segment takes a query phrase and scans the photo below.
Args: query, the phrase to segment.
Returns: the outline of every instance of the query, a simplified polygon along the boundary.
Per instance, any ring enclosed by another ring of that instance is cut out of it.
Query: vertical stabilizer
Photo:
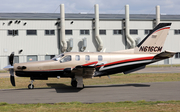
[[[171,25],[171,23],[160,23],[139,43],[135,49],[135,53],[143,53],[152,54],[150,53],[155,54],[160,53],[163,48],[164,43],[166,39],[167,35]]]

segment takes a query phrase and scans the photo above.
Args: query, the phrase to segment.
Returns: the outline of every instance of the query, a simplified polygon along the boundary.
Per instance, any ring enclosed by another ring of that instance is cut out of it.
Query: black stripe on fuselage
[[[73,77],[73,74],[69,73],[65,73],[64,71],[15,71],[16,75],[20,77],[58,77],[56,76],[65,77]]]

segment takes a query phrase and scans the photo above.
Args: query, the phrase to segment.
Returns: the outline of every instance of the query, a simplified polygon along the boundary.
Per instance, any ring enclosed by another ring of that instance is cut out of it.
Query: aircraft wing
[[[93,62],[92,62],[82,65],[76,66],[76,67],[72,69],[71,73],[73,73],[77,76],[83,76],[83,78],[92,78],[93,74],[94,75],[96,64],[99,62],[97,61]]]
[[[165,52],[162,52],[154,56],[154,59],[163,59],[170,58],[174,56],[176,52],[167,51],[163,51]]]

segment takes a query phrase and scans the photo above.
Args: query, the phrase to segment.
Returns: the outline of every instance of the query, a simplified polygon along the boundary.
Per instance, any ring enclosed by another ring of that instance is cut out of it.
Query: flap
[[[78,76],[83,76],[83,78],[92,78],[93,74],[94,74],[96,65],[98,63],[96,60],[95,62],[91,62],[83,65],[79,65],[75,67],[72,71],[72,73],[73,73]]]

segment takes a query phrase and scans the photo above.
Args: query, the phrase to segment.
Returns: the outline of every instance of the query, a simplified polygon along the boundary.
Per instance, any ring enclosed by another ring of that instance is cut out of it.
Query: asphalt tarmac
[[[161,82],[149,83],[129,84],[109,85],[105,85],[87,86],[86,85],[84,89],[76,89],[72,87],[68,86],[57,85],[52,83],[51,83],[47,85],[52,87],[50,88],[36,88],[32,90],[26,89],[16,89],[0,90],[0,102],[15,103],[21,104],[24,103],[49,103],[68,102],[72,102],[76,101],[84,103],[89,103],[106,102],[110,102],[131,101],[137,101],[141,100],[150,101],[161,101],[176,100],[180,100],[180,81],[177,82]],[[62,86],[60,87],[57,86]]]

